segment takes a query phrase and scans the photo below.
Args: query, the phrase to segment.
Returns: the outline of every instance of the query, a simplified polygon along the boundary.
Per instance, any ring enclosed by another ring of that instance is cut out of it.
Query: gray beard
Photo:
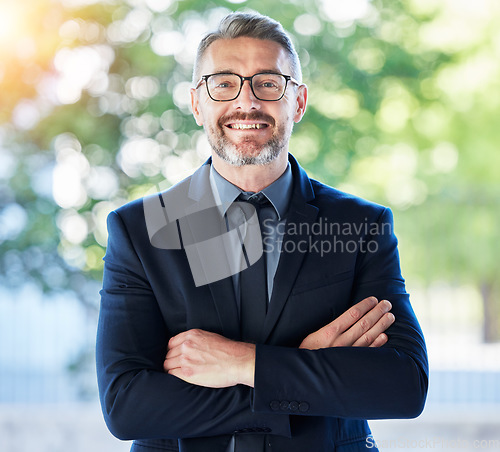
[[[270,163],[276,159],[288,146],[288,141],[285,127],[278,128],[277,134],[270,139],[265,145],[258,147],[253,144],[251,140],[245,141],[238,146],[230,142],[225,135],[223,131],[218,131],[211,127],[207,135],[208,141],[216,155],[225,162],[233,166],[240,167],[246,165],[265,165]],[[250,148],[253,150],[261,149],[256,155],[245,155],[243,151],[238,148]]]

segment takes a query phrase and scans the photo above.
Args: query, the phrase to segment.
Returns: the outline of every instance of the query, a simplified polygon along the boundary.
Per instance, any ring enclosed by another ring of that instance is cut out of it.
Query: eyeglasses
[[[298,85],[300,84],[290,76],[276,73],[259,73],[249,77],[245,77],[232,73],[215,73],[217,74],[203,75],[196,86],[196,90],[205,82],[208,94],[211,99],[218,102],[231,101],[236,99],[240,94],[244,81],[248,79],[253,94],[258,100],[267,101],[279,101],[284,95],[289,81]]]

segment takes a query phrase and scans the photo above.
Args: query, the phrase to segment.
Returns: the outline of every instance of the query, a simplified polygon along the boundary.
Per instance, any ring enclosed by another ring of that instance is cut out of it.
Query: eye
[[[281,79],[272,74],[266,74],[268,75],[263,75],[256,80],[255,86],[257,89],[272,90],[280,90],[283,84]]]
[[[225,75],[220,75],[213,77],[210,80],[212,89],[221,90],[232,89],[238,85],[239,79],[236,79],[233,77]]]
[[[260,84],[261,87],[266,88],[277,88],[277,84],[276,83],[271,81],[267,81]]]

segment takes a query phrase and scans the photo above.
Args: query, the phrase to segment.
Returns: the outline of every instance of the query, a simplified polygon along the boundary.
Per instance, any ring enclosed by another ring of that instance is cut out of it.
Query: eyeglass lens
[[[206,82],[210,96],[216,100],[222,101],[235,99],[238,95],[242,86],[243,81],[238,75],[232,74],[216,74],[210,76]],[[283,94],[286,87],[286,78],[279,74],[265,73],[267,74],[258,74],[254,75],[251,81],[254,95],[261,100],[278,100]]]

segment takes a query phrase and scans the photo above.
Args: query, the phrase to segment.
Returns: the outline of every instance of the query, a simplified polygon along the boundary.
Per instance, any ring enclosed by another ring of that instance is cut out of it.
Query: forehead
[[[212,43],[207,49],[203,58],[201,66],[201,74],[207,74],[225,71],[233,72],[245,76],[250,76],[258,72],[267,71],[279,72],[288,75],[290,72],[290,67],[288,55],[285,49],[279,44],[273,41],[256,39],[247,37],[242,37],[234,39],[220,39]]]

